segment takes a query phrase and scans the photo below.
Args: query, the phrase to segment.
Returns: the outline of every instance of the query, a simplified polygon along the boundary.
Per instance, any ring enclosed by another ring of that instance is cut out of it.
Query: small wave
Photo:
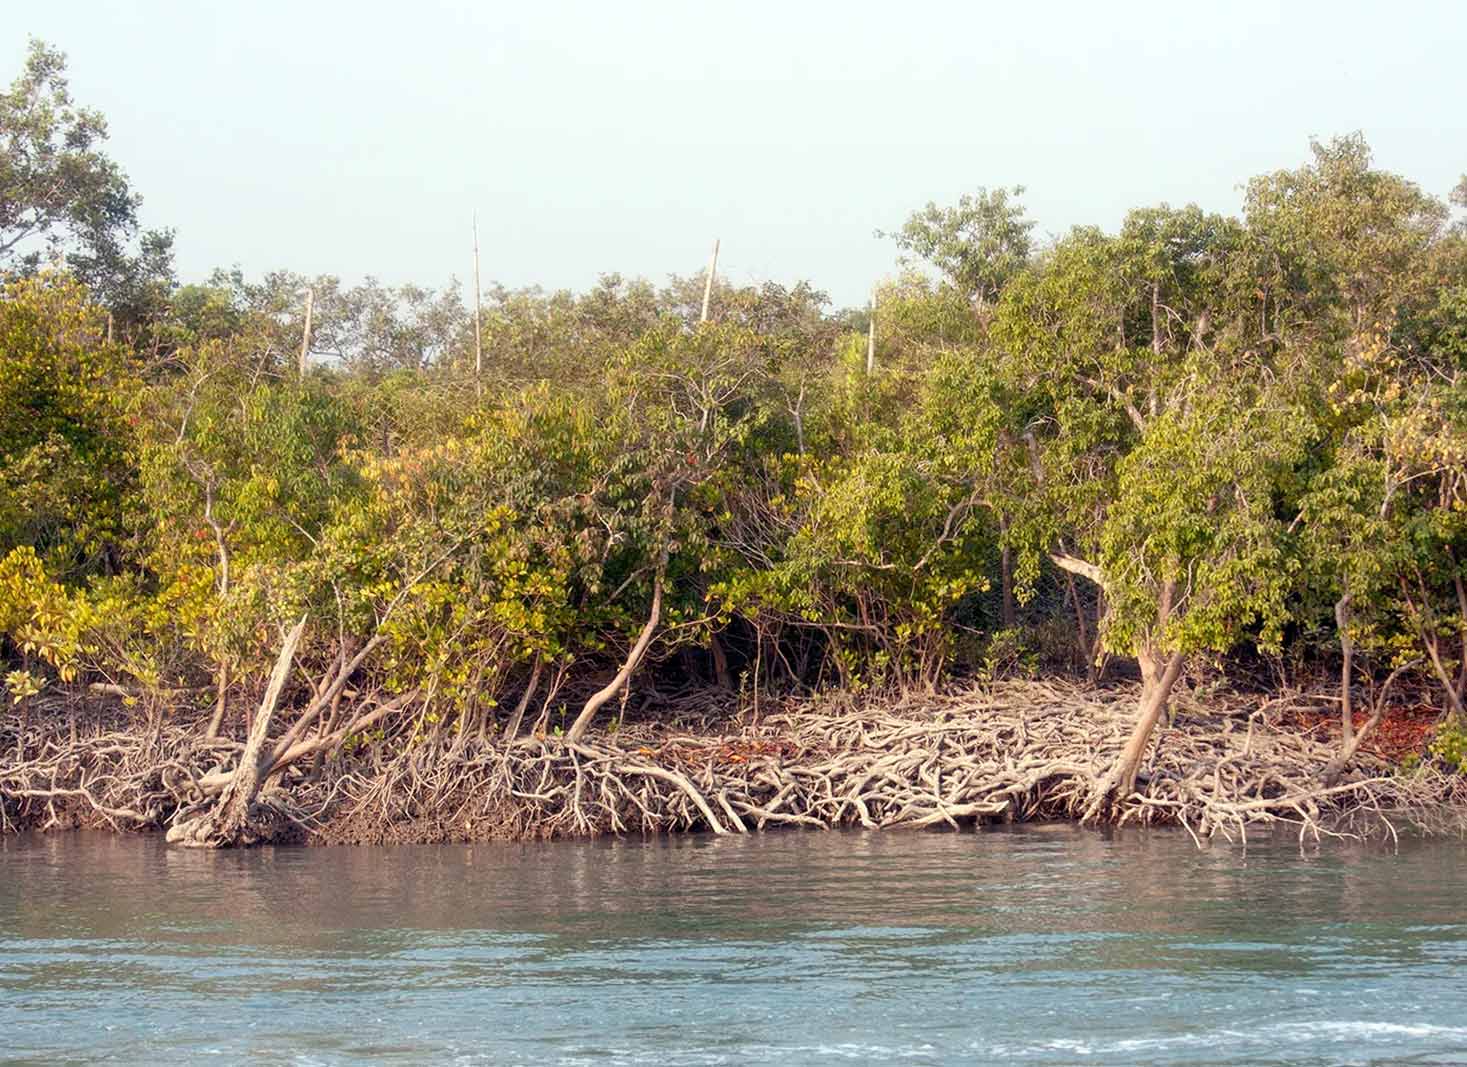
[[[1311,1039],[1323,1036],[1339,1039],[1352,1039],[1372,1036],[1395,1037],[1450,1037],[1467,1039],[1467,1027],[1422,1023],[1400,1023],[1358,1020],[1331,1020],[1325,1021],[1274,1024],[1264,1030],[1284,1035],[1292,1034]]]
[[[1361,1043],[1424,1039],[1467,1041],[1467,1027],[1427,1023],[1403,1023],[1362,1020],[1322,1020],[1265,1025],[1248,1032],[1230,1029],[1107,1040],[1075,1038],[1050,1040],[1030,1045],[1003,1044],[988,1046],[971,1045],[968,1049],[996,1057],[1047,1059],[1050,1054],[1061,1053],[1077,1056],[1102,1057],[1202,1047],[1240,1051],[1245,1048],[1275,1046],[1280,1042],[1295,1044],[1309,1042]]]

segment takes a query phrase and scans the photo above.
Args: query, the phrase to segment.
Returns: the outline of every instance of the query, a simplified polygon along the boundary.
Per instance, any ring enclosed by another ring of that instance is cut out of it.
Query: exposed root
[[[277,765],[279,787],[259,796],[277,815],[277,839],[367,842],[514,839],[701,830],[740,834],[777,826],[897,828],[957,827],[979,821],[1079,818],[1092,803],[1129,732],[1135,708],[1135,690],[1090,691],[1062,684],[1025,682],[855,707],[795,703],[751,726],[725,719],[716,729],[638,725],[579,744],[539,735],[509,742],[413,737],[413,718],[397,701],[371,714],[386,740],[340,750],[337,736],[318,777]],[[1406,777],[1375,757],[1363,755],[1329,788],[1318,778],[1335,751],[1327,742],[1278,726],[1295,706],[1284,700],[1248,704],[1236,698],[1205,709],[1183,699],[1174,722],[1159,731],[1134,792],[1107,808],[1116,824],[1180,824],[1200,842],[1214,836],[1243,841],[1254,831],[1283,823],[1310,841],[1333,835],[1395,834],[1401,826],[1460,831],[1467,808],[1467,780],[1425,768]],[[111,730],[75,740],[27,738],[25,759],[0,765],[0,818],[6,827],[99,824],[125,829],[159,827],[203,809],[239,746],[201,740],[196,729],[166,726],[146,752],[143,739]],[[0,732],[6,752],[16,751],[15,719]]]

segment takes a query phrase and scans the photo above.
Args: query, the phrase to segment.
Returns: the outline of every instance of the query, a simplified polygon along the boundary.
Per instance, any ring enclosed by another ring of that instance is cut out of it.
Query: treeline
[[[609,719],[637,676],[767,691],[930,684],[952,670],[1097,669],[1112,655],[1138,662],[1144,682],[1135,735],[1107,785],[1128,792],[1150,733],[1186,664],[1235,656],[1340,669],[1346,760],[1361,739],[1352,712],[1378,716],[1393,687],[1417,686],[1444,709],[1435,754],[1460,766],[1467,755],[1467,238],[1447,203],[1376,167],[1358,136],[1315,145],[1309,164],[1252,179],[1239,217],[1162,206],[1132,211],[1116,233],[1086,226],[1037,244],[1016,190],[982,190],[947,209],[930,205],[889,236],[925,265],[881,286],[874,312],[836,312],[810,285],[715,286],[708,322],[699,321],[703,278],[656,285],[609,276],[587,294],[489,290],[482,317],[483,375],[475,375],[475,317],[455,293],[272,274],[256,284],[235,273],[184,286],[172,279],[167,234],[137,235],[137,201],[98,146],[100,119],[71,108],[58,55],[35,44],[27,71],[0,105],[10,139],[0,143],[0,268],[9,271],[0,312],[0,623],[11,698],[21,702],[56,680],[106,682],[158,713],[182,701],[215,706],[211,731],[229,728],[262,688],[284,631],[309,619],[299,659],[336,694],[412,694],[422,733],[516,734],[531,721],[578,736],[598,713]],[[98,235],[97,188],[125,209]],[[40,172],[48,159],[74,186],[66,203]],[[97,278],[103,242],[113,280]]]

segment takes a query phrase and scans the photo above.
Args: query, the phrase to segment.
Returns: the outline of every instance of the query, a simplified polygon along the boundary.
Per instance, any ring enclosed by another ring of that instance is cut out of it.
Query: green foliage
[[[0,99],[0,269],[33,274],[49,260],[64,255],[67,266],[128,321],[142,321],[160,300],[172,281],[172,234],[155,231],[143,234],[138,252],[130,254],[127,244],[137,232],[137,212],[142,200],[131,189],[120,167],[103,152],[108,125],[99,112],[77,106],[70,95],[64,54],[41,41],[31,39],[23,71]]]
[[[1277,648],[1288,620],[1294,566],[1285,544],[1285,524],[1276,517],[1275,496],[1281,473],[1300,460],[1309,442],[1300,437],[1290,412],[1271,410],[1227,389],[1216,387],[1157,418],[1117,468],[1117,493],[1100,534],[1100,558],[1110,602],[1107,641],[1124,652],[1150,645],[1170,649],[1227,651],[1249,633],[1262,648]]]
[[[20,546],[32,546],[55,572],[72,579],[116,567],[126,534],[124,516],[126,494],[135,477],[134,438],[128,403],[140,387],[124,349],[105,341],[105,317],[87,301],[84,289],[64,276],[45,274],[9,282],[0,297],[0,413],[0,554]]]
[[[1153,666],[1171,656],[1256,650],[1333,654],[1337,603],[1363,670],[1412,669],[1459,712],[1438,735],[1436,758],[1458,765],[1467,637],[1467,236],[1412,182],[1374,169],[1360,139],[1318,144],[1308,165],[1253,180],[1241,219],[1166,205],[1130,212],[1116,233],[1080,227],[1037,253],[1015,191],[988,191],[913,215],[895,241],[944,275],[901,274],[877,293],[875,365],[867,364],[868,312],[835,312],[810,284],[714,285],[710,321],[702,322],[702,277],[673,278],[663,287],[610,274],[587,294],[489,288],[483,314],[484,374],[475,376],[473,321],[456,293],[276,272],[252,281],[236,271],[174,289],[158,245],[147,330],[108,332],[108,312],[146,268],[113,263],[105,286],[45,272],[9,279],[0,306],[0,647],[12,699],[28,699],[53,679],[107,678],[143,691],[262,686],[283,630],[304,613],[312,622],[297,659],[315,679],[348,662],[358,691],[419,694],[410,741],[447,729],[488,732],[535,686],[546,722],[565,721],[567,697],[602,687],[656,615],[642,671],[743,686],[934,684],[950,668],[989,677],[1093,658],[1095,643]],[[133,234],[136,199],[100,150],[101,120],[69,104],[58,56],[39,45],[0,113],[24,117],[36,160],[0,159],[0,246],[24,269],[5,233],[71,234],[83,254]],[[59,201],[37,200],[47,168],[66,165],[77,180]],[[304,373],[297,367],[310,291],[313,327]]]
[[[981,189],[975,194],[961,196],[955,206],[941,209],[933,202],[911,216],[893,236],[898,246],[928,261],[943,274],[963,298],[982,307],[994,301],[1005,285],[1025,267],[1031,254],[1033,221],[1025,219],[1019,200],[1024,188],[1018,185],[1012,189]]]
[[[1428,747],[1430,755],[1458,773],[1467,774],[1467,726],[1459,715],[1448,719],[1438,726]]]

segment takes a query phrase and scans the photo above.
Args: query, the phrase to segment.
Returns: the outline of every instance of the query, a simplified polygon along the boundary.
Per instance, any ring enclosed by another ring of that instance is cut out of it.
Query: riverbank
[[[735,835],[777,827],[958,828],[972,823],[1082,818],[1130,729],[1137,693],[1127,686],[1096,690],[1055,683],[1007,682],[891,701],[787,703],[762,713],[722,714],[689,704],[673,723],[630,723],[577,745],[543,734],[507,744],[450,734],[403,744],[402,727],[378,737],[367,731],[268,767],[242,842],[387,843],[541,839],[693,831]],[[1098,819],[1117,824],[1179,824],[1198,838],[1243,839],[1254,828],[1287,824],[1305,835],[1393,833],[1407,825],[1433,830],[1461,828],[1467,808],[1467,779],[1420,766],[1407,773],[1379,755],[1362,751],[1333,786],[1320,781],[1335,748],[1319,728],[1301,728],[1309,702],[1232,696],[1201,703],[1183,696],[1153,745],[1136,792],[1105,809]],[[195,820],[214,806],[245,749],[239,740],[204,740],[202,722],[172,721],[141,728],[123,707],[88,700],[24,723],[13,713],[0,722],[0,807],[5,831],[83,827],[156,832]]]

